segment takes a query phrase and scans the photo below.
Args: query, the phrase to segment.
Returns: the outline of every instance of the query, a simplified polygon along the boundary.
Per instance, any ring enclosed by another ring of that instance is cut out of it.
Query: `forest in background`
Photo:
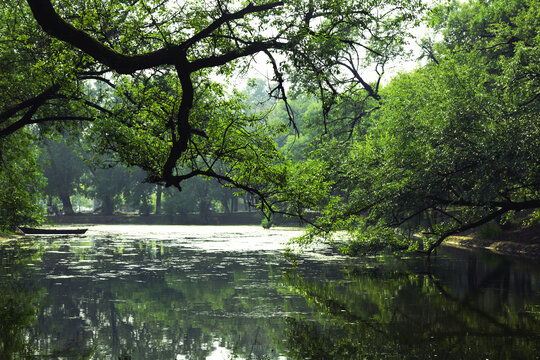
[[[536,0],[445,2],[428,6],[413,0],[357,2],[327,0],[241,3],[221,1],[215,3],[146,1],[66,2],[32,1],[1,1],[0,90],[3,101],[0,107],[0,227],[7,232],[19,225],[43,222],[45,194],[61,198],[78,194],[101,198],[108,212],[121,197],[142,212],[149,212],[151,194],[160,188],[172,211],[202,211],[213,205],[225,211],[235,194],[246,194],[270,220],[275,213],[301,218],[309,224],[301,243],[341,240],[343,252],[353,253],[364,247],[425,250],[431,253],[446,237],[490,224],[499,227],[534,224],[540,217],[540,34],[540,2]],[[387,78],[390,66],[403,59],[411,42],[423,49],[416,69]],[[272,75],[266,80],[251,80],[247,86],[234,86],[239,76],[246,75],[259,53],[264,55]],[[424,37],[415,39],[413,28],[427,26]]]

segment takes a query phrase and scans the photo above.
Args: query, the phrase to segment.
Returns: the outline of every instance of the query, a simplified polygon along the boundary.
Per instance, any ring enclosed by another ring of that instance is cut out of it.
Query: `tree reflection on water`
[[[294,268],[279,251],[232,251],[228,248],[207,250],[195,246],[196,239],[180,243],[174,235],[167,239],[117,235],[108,233],[80,238],[33,238],[0,246],[0,352],[4,359],[32,358],[107,359],[272,359],[457,358],[535,358],[540,351],[540,277],[535,267],[528,268],[494,257],[479,258],[458,253],[438,257],[429,267],[422,258],[375,257],[353,259],[302,255]]]
[[[39,288],[35,282],[23,280],[24,276],[22,276],[26,269],[26,264],[30,262],[35,256],[35,251],[31,251],[17,247],[8,249],[0,246],[0,359],[8,359],[15,358],[16,355],[22,358],[29,356],[32,352],[32,347],[31,345],[34,333],[28,331],[32,325],[36,323],[37,314],[39,306],[43,298],[44,293],[43,289]],[[6,271],[8,265],[10,269],[18,269],[20,273],[10,273]]]
[[[432,358],[443,359],[537,359],[540,349],[540,325],[538,275],[534,279],[528,271],[516,271],[509,262],[501,258],[490,264],[480,263],[475,255],[470,255],[467,263],[445,260],[431,267],[427,265],[406,269],[401,264],[391,261],[391,266],[386,265],[369,269],[345,268],[343,279],[330,283],[307,280],[297,272],[288,273],[284,278],[284,283],[307,300],[315,312],[324,315],[324,320],[314,321],[308,317],[288,318],[286,322],[287,353],[291,358],[300,359]]]

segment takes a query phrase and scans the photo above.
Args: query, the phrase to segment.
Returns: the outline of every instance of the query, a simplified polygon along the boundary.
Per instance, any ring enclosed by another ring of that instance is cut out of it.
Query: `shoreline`
[[[443,245],[472,250],[481,250],[504,256],[508,256],[517,257],[525,259],[540,259],[540,222],[526,228],[516,228],[512,230],[508,230],[502,231],[499,235],[494,238],[483,238],[476,232],[472,232],[468,234],[451,236],[443,242]]]
[[[468,236],[452,236],[443,242],[442,245],[461,249],[476,251],[485,251],[499,255],[516,257],[530,260],[531,259],[540,259],[540,243],[523,243],[515,241],[503,240],[484,240]]]
[[[482,239],[477,233],[472,233],[465,235],[454,235],[445,240],[441,245],[473,251],[485,251],[503,256],[510,256],[529,260],[534,259],[540,259],[540,224],[530,228],[505,232],[495,239]],[[0,235],[0,243],[13,240],[25,236],[23,233],[14,233],[12,234]],[[60,224],[51,225],[82,225],[76,222],[71,223],[63,222]],[[150,224],[125,223],[121,225],[148,225]],[[101,225],[95,222],[90,225]],[[110,226],[110,222],[102,224]],[[256,225],[252,223],[248,225]],[[221,224],[214,224],[219,226]]]

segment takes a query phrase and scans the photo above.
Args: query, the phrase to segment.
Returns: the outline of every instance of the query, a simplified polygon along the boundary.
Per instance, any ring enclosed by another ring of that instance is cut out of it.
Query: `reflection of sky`
[[[205,358],[208,360],[214,360],[231,359],[235,356],[233,354],[229,349],[220,346],[218,341],[215,341],[213,345],[214,345],[215,349],[210,355]],[[234,359],[243,360],[245,359],[243,358],[238,357]]]
[[[210,355],[206,357],[206,360],[221,360],[226,359],[245,360],[245,358],[236,356],[228,349],[224,347],[220,346],[219,342],[215,341],[213,345],[215,349]],[[188,358],[184,355],[178,354],[175,360],[187,360]],[[285,360],[288,358],[284,356],[278,356],[277,360]]]
[[[215,350],[208,356],[206,356],[206,360],[219,360],[228,359],[245,360],[245,358],[235,356],[233,352],[228,349],[224,347],[220,346],[219,341],[215,341],[213,344]],[[186,360],[189,358],[185,355],[179,354],[176,356],[176,360]],[[277,358],[280,360],[285,360],[286,357],[281,356]]]
[[[121,234],[123,239],[160,240],[164,246],[170,246],[197,249],[207,251],[277,251],[284,250],[288,241],[293,237],[301,235],[303,230],[297,228],[285,229],[264,229],[259,226],[159,226],[137,225],[124,226],[108,225],[100,225],[89,229],[86,236],[99,238],[106,234]]]

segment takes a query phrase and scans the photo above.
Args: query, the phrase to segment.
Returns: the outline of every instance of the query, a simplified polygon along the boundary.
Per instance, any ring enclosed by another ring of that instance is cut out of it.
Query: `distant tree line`
[[[225,188],[215,181],[196,178],[186,182],[185,191],[181,192],[146,182],[147,175],[139,168],[129,168],[111,158],[98,158],[83,151],[84,145],[68,138],[60,137],[58,141],[46,140],[40,144],[38,161],[41,166],[46,184],[43,190],[44,202],[49,208],[53,206],[64,215],[75,215],[73,199],[83,197],[88,202],[92,200],[90,211],[104,215],[112,215],[124,211],[135,212],[142,215],[159,214],[173,215],[191,213],[197,213],[206,218],[210,212],[227,213],[250,210],[250,205],[245,197],[237,196],[233,189]]]

